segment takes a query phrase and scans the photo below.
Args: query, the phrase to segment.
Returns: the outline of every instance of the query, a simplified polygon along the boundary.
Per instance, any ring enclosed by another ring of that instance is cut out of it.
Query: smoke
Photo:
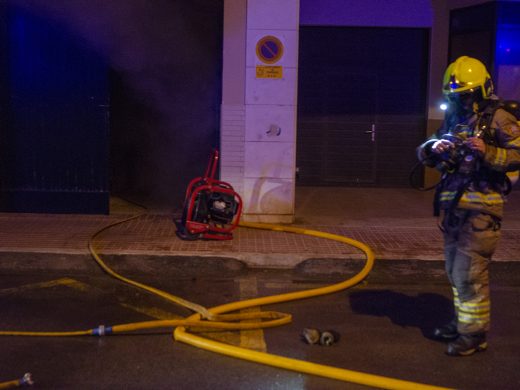
[[[30,0],[12,0],[12,3],[33,12],[37,13],[65,26],[84,40],[99,53],[105,57],[112,68],[124,75],[127,81],[156,107],[162,108],[161,105],[167,100],[178,98],[175,92],[175,81],[189,77],[198,64],[202,63],[205,59],[204,53],[209,43],[207,37],[200,30],[201,25],[190,19],[197,1],[147,0]],[[173,73],[179,77],[172,77]]]
[[[184,0],[10,0],[11,4],[39,16],[77,36],[78,40],[103,57],[112,71],[111,119],[112,141],[111,155],[112,167],[112,189],[123,192],[139,194],[153,202],[179,203],[186,183],[203,172],[211,146],[216,143],[220,97],[222,1]],[[179,201],[171,201],[173,193]]]

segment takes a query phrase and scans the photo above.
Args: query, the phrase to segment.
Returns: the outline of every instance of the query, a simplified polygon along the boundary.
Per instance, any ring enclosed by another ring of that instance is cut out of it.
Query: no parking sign
[[[256,53],[259,60],[266,64],[274,64],[279,61],[283,54],[284,48],[282,42],[275,36],[267,35],[258,40],[256,47]],[[282,78],[282,66],[274,66],[256,65],[256,78]]]

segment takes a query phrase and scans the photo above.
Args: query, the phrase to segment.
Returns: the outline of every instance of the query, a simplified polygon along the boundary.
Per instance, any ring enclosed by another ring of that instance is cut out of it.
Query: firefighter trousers
[[[463,334],[476,334],[488,331],[490,324],[489,263],[497,245],[500,235],[500,219],[491,215],[471,210],[455,209],[446,213],[441,225],[444,235],[445,269],[453,290],[453,297],[458,333]]]

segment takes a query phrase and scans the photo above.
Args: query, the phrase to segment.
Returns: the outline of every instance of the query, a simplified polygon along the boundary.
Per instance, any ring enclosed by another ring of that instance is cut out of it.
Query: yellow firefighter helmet
[[[482,98],[487,99],[493,92],[493,86],[491,78],[484,64],[480,61],[474,58],[466,56],[461,56],[449,65],[444,74],[443,87],[443,93],[448,96],[455,94],[478,93]]]

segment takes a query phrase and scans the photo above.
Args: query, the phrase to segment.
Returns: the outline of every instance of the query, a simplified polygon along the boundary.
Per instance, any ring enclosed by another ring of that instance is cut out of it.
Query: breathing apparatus
[[[438,132],[437,139],[450,141],[450,147],[444,152],[439,154],[428,152],[419,155],[419,161],[412,169],[409,178],[411,186],[422,191],[430,190],[436,188],[439,192],[441,183],[452,173],[457,173],[463,180],[464,185],[458,192],[459,197],[468,184],[486,182],[505,195],[509,193],[520,177],[520,171],[497,172],[487,168],[482,170],[479,152],[471,149],[467,142],[468,138],[475,137],[482,139],[485,144],[497,147],[497,139],[492,125],[495,114],[498,109],[503,109],[515,117],[520,127],[520,105],[518,101],[510,100],[502,101],[493,94],[494,90],[491,78],[484,65],[478,60],[463,55],[449,65],[445,72],[442,90],[446,100],[446,111],[443,127]],[[434,167],[442,173],[440,181],[434,185],[424,188],[414,185],[413,176],[417,169],[423,165]],[[428,146],[424,148],[432,148],[433,142]]]
[[[478,162],[478,157],[475,151],[468,147],[465,141],[471,130],[468,125],[457,125],[453,130],[443,135],[441,138],[449,141],[454,145],[452,147],[438,156],[439,161],[436,165],[436,168],[441,172],[452,172],[457,171],[462,174],[466,175],[470,175],[476,170]],[[473,136],[481,138],[483,132],[479,129]]]
[[[476,132],[466,124],[464,119],[469,119],[472,115],[481,111],[493,94],[493,84],[490,76],[484,64],[478,60],[467,56],[462,56],[448,66],[444,74],[442,91],[449,105],[449,110],[446,114],[448,125],[448,132],[440,138],[448,140],[454,145],[448,151],[439,155],[441,161],[435,167],[442,172],[452,172],[457,169],[461,174],[471,174],[475,169],[477,158],[474,151],[466,145],[465,139],[469,136],[482,138],[487,127],[477,126]]]
[[[413,172],[425,162],[427,166],[434,167],[442,173],[452,173],[456,171],[469,176],[478,169],[478,155],[466,143],[467,138],[472,137],[485,138],[486,125],[482,127],[474,123],[468,124],[470,119],[473,115],[482,111],[494,97],[493,93],[494,89],[491,78],[484,64],[477,59],[466,56],[462,56],[450,63],[445,72],[443,79],[442,90],[446,103],[446,109],[443,133],[440,138],[452,142],[452,147],[442,154],[428,157],[415,165],[410,174],[410,183],[412,183]],[[435,188],[437,184],[427,188],[417,188],[421,190],[429,190]]]
[[[520,126],[520,113],[519,102],[512,100],[502,101],[493,96],[494,88],[492,80],[484,64],[477,59],[466,56],[462,56],[448,66],[444,75],[443,84],[443,93],[448,103],[449,110],[447,116],[451,115],[455,121],[465,116],[469,118],[474,114],[480,114],[479,119],[475,125],[474,135],[467,125],[454,124],[453,119],[451,123],[452,129],[441,137],[453,142],[454,148],[440,156],[442,160],[435,167],[442,172],[453,172],[457,167],[459,173],[467,175],[475,171],[477,162],[477,157],[473,151],[465,145],[464,140],[459,134],[465,134],[484,139],[487,144],[495,145],[495,140],[491,133],[491,123],[496,109],[501,108],[513,115]],[[511,187],[518,179],[518,171],[505,173],[505,179],[510,192]]]

